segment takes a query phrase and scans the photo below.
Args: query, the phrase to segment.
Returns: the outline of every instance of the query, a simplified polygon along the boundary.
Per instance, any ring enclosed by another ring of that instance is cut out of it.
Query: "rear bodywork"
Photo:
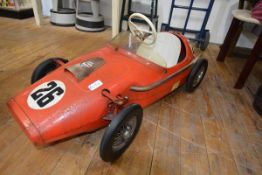
[[[63,64],[57,69],[27,88],[16,96],[10,99],[8,105],[13,115],[31,141],[37,145],[42,145],[79,134],[83,132],[90,132],[105,126],[111,121],[106,118],[109,113],[109,107],[110,99],[103,96],[102,91],[105,89],[109,91],[112,96],[118,96],[127,97],[126,105],[133,103],[139,104],[143,107],[147,106],[184,84],[187,77],[191,71],[191,65],[194,60],[194,56],[188,43],[185,37],[178,35],[185,47],[185,58],[175,66],[170,68],[165,68],[142,58],[137,55],[126,50],[109,45],[96,51],[87,54],[73,60],[66,64]]]

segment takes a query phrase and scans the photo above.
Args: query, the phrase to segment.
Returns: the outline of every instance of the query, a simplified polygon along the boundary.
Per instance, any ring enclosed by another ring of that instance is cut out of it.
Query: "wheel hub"
[[[118,150],[124,147],[126,144],[132,137],[134,133],[137,123],[136,116],[133,116],[123,124],[115,135],[113,139],[113,148],[114,150]]]
[[[198,72],[193,82],[193,87],[197,86],[199,84],[203,77],[205,72],[205,68],[203,65]]]

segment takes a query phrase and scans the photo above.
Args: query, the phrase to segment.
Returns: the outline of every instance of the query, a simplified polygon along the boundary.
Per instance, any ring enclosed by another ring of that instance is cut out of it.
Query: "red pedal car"
[[[41,63],[34,71],[32,75],[32,85],[14,97],[9,100],[8,105],[14,117],[21,126],[28,137],[35,145],[42,145],[85,132],[90,132],[106,126],[107,128],[102,139],[100,147],[100,155],[103,160],[111,162],[115,160],[126,150],[133,140],[137,133],[141,124],[143,114],[142,109],[168,94],[180,86],[185,85],[186,91],[191,92],[200,84],[206,72],[208,65],[207,60],[198,58],[194,56],[191,48],[186,38],[182,35],[165,32],[157,33],[151,21],[146,17],[140,14],[135,13],[129,17],[129,27],[131,32],[122,32],[104,47],[96,51],[87,54],[68,62],[64,59],[58,58],[49,59]],[[140,29],[134,22],[133,18],[143,20],[149,25],[151,30]]]

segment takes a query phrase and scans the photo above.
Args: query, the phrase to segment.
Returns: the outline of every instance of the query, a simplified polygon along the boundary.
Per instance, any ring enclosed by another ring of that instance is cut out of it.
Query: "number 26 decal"
[[[63,82],[56,80],[52,80],[54,81],[47,82],[42,84],[37,87],[30,93],[28,97],[27,102],[30,107],[34,109],[46,109],[54,105],[60,101],[64,95],[65,91],[65,86]]]

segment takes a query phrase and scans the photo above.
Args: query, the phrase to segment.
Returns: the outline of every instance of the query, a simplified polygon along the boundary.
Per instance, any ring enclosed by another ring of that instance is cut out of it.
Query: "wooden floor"
[[[113,174],[143,175],[148,174],[156,175],[183,174],[204,175],[208,174],[221,175],[248,175],[262,174],[262,119],[252,108],[252,100],[256,89],[262,81],[262,66],[261,62],[257,64],[245,87],[241,90],[236,90],[232,88],[245,60],[237,58],[228,58],[225,63],[219,63],[215,60],[220,47],[211,44],[204,55],[209,61],[209,69],[206,77],[200,87],[194,93],[189,94],[180,89],[144,110],[144,120],[140,131],[136,139],[124,155],[116,162],[112,164],[105,163],[100,159],[98,151],[100,142],[104,129],[91,134],[86,134],[54,145],[39,149],[33,146],[13,119],[7,110],[6,103],[8,99],[29,85],[31,73],[34,67],[44,59],[50,57],[64,57],[72,59],[96,48],[100,47],[110,39],[112,33],[109,29],[101,33],[84,33],[71,28],[54,27],[47,23],[41,28],[35,27],[33,19],[22,20],[22,21],[4,18],[0,18],[0,125],[0,174],[4,175],[33,174],[31,175],[59,174],[63,175],[68,174],[76,175],[81,174]]]

